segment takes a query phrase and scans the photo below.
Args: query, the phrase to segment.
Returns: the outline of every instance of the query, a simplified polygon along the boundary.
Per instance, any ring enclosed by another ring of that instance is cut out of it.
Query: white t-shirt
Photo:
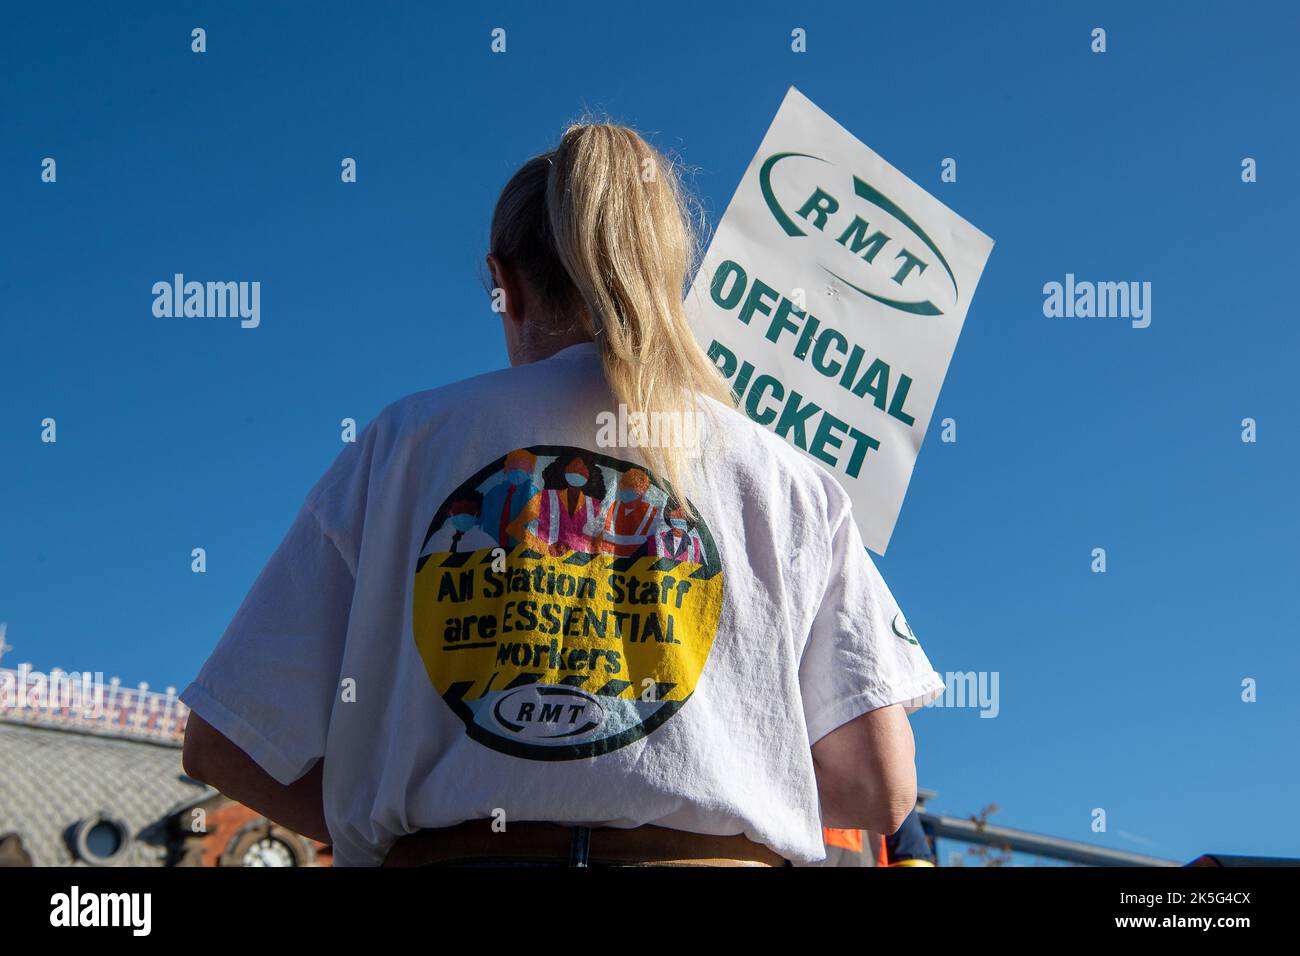
[[[915,710],[944,688],[862,544],[847,495],[827,471],[739,413],[706,399],[716,417],[703,416],[690,527],[703,546],[683,560],[659,556],[652,537],[629,555],[649,509],[670,510],[669,490],[635,447],[606,447],[618,432],[597,416],[616,411],[594,345],[584,342],[531,365],[494,372],[402,399],[383,411],[319,481],[183,701],[285,786],[324,758],[324,811],[337,865],[377,865],[403,833],[490,817],[616,827],[652,824],[698,833],[745,835],[799,864],[825,856],[810,744],[862,713],[897,702]],[[611,517],[618,490],[641,495]],[[450,514],[467,530],[450,551]]]

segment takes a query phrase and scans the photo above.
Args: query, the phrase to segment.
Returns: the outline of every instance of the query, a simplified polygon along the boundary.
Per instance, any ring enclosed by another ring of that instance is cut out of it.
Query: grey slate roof
[[[78,823],[101,812],[124,823],[134,839],[122,865],[162,866],[167,853],[162,825],[170,810],[185,802],[215,793],[211,788],[183,774],[179,746],[84,733],[55,727],[32,726],[0,720],[0,835],[17,831],[36,866],[83,865],[71,848],[72,831]]]

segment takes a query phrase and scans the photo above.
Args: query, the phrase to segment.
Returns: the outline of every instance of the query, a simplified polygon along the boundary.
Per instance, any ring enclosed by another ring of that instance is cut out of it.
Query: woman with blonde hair
[[[333,845],[335,865],[412,865],[527,861],[540,865],[785,865],[823,858],[822,826],[895,831],[915,802],[914,749],[906,713],[943,688],[918,644],[896,637],[897,606],[863,547],[846,494],[829,472],[732,408],[728,389],[693,336],[681,301],[698,252],[685,199],[673,166],[632,129],[605,123],[571,125],[556,148],[525,163],[506,184],[493,214],[488,262],[511,367],[404,398],[385,409],[320,479],[210,659],[181,697],[192,709],[185,747],[186,770],[279,823]],[[535,456],[534,487],[547,468],[584,492],[555,500],[590,502],[601,529],[625,472],[643,470],[658,509],[671,500],[703,544],[686,574],[661,556],[549,547],[552,518],[532,509],[511,548],[426,550],[448,501],[492,489],[520,449]],[[699,448],[607,446],[600,425],[611,414],[697,414]]]

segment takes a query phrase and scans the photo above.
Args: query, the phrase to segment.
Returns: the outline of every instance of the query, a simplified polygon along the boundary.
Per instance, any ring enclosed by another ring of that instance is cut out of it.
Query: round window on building
[[[100,815],[84,821],[78,826],[75,839],[77,854],[83,861],[93,865],[111,865],[122,859],[131,842],[131,835],[122,822]]]

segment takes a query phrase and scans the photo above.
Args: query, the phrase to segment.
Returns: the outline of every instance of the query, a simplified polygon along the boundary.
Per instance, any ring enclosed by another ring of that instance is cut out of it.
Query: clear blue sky
[[[315,480],[339,451],[341,418],[368,419],[394,398],[506,364],[501,333],[482,288],[480,267],[493,200],[510,172],[587,106],[644,130],[699,170],[693,183],[716,221],[790,84],[995,240],[882,570],[939,671],[999,671],[1001,715],[929,710],[915,717],[922,785],[941,791],[935,809],[961,815],[997,801],[995,822],[1177,859],[1208,851],[1300,855],[1297,673],[1297,323],[1295,291],[1298,18],[1290,4],[881,4],[592,5],[497,3],[480,15],[433,4],[221,4],[181,5],[25,5],[7,10],[0,36],[0,357],[0,612],[18,660],[182,687],[197,671]],[[244,331],[232,320],[155,320],[150,286],[178,271],[198,279],[262,281],[262,327]],[[1153,324],[1141,331],[1120,320],[1044,318],[1042,285],[1065,277],[1153,282]],[[358,159],[359,183],[339,183],[341,158]],[[1092,27],[1107,28],[1109,53],[1089,52]],[[489,53],[489,30],[507,29],[507,54]],[[192,27],[206,27],[209,53],[190,53]],[[1089,573],[1092,548],[1107,548],[1108,573]],[[789,52],[791,28],[808,30],[808,53]],[[958,443],[939,442],[941,418],[958,420]],[[958,159],[958,183],[939,182],[942,158]],[[207,548],[208,573],[190,573],[190,550]],[[1258,444],[1239,441],[1244,416],[1258,419]],[[1244,156],[1258,159],[1259,183],[1240,182]],[[58,419],[57,445],[39,442],[44,417]],[[39,182],[45,156],[58,160],[58,184]],[[1107,809],[1108,833],[1090,832],[1092,807]],[[1244,677],[1258,679],[1258,703],[1239,701]]]

